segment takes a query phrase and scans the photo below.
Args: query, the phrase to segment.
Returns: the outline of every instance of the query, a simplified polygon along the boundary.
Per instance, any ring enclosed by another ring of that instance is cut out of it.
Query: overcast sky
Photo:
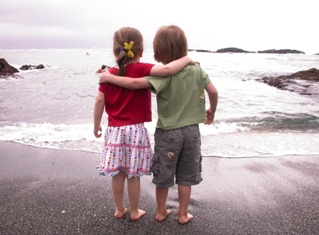
[[[319,34],[318,27],[319,17],[317,0],[217,0],[195,0],[191,1],[169,0],[83,0],[0,0],[0,49],[62,48],[110,48],[112,44],[112,38],[114,31],[124,26],[134,27],[140,30],[144,37],[146,47],[151,49],[154,36],[159,26],[173,24],[178,25],[185,31],[190,49],[198,49],[215,50],[228,47],[235,47],[250,51],[254,51],[270,49],[295,49],[310,54],[319,53]]]

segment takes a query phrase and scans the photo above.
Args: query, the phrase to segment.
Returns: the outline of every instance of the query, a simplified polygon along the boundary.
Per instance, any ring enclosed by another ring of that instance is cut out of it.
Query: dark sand
[[[151,182],[152,176],[143,176],[140,208],[146,210],[148,214],[136,222],[130,222],[128,213],[122,220],[113,218],[114,209],[109,177],[99,176],[95,167],[99,162],[99,154],[95,154],[76,151],[66,151],[36,148],[7,142],[0,142],[0,234],[319,234],[319,156],[293,156],[266,158],[249,158],[233,159],[204,157],[203,164],[203,182],[199,185],[193,187],[189,211],[194,215],[194,219],[186,225],[179,225],[177,221],[177,211],[178,203],[176,186],[170,189],[167,203],[172,212],[166,221],[159,223],[155,221],[155,187]],[[128,200],[126,195],[126,205]]]

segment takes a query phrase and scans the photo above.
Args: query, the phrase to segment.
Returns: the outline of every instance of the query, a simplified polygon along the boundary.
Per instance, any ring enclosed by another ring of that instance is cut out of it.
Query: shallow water
[[[200,62],[219,91],[219,101],[214,124],[209,126],[200,125],[202,136],[202,152],[204,156],[233,157],[261,157],[287,155],[310,155],[319,154],[319,127],[318,84],[312,84],[311,89],[312,95],[303,95],[293,92],[280,90],[255,80],[267,76],[275,76],[287,74],[316,67],[319,63],[319,56],[290,54],[282,55],[278,54],[225,54],[189,52],[190,57]],[[45,50],[0,50],[0,57],[6,59],[8,63],[18,68],[25,64],[43,64],[46,68],[42,70],[22,71],[17,75],[4,79],[0,79],[0,141],[11,141],[39,147],[100,152],[102,139],[96,139],[93,134],[93,107],[98,85],[98,76],[94,73],[101,64],[114,65],[114,60],[110,49],[59,50],[53,49]],[[153,140],[153,136],[157,119],[155,95],[153,98],[153,121],[146,124]],[[152,57],[152,51],[146,51],[141,61],[155,63]],[[102,120],[106,128],[106,114]],[[91,53],[88,57],[85,52]]]

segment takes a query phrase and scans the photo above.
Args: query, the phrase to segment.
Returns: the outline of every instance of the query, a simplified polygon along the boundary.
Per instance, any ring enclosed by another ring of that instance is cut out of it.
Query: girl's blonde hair
[[[132,59],[136,56],[140,56],[143,52],[143,37],[140,31],[134,28],[128,27],[123,27],[118,30],[114,33],[113,40],[113,52],[116,58],[116,61],[119,68],[118,74],[116,75],[124,76],[125,74],[125,69],[131,59]],[[128,57],[128,50],[124,48],[125,43],[129,44],[130,42],[134,43],[131,49],[130,49],[133,54],[133,58]]]
[[[153,42],[154,58],[155,60],[164,64],[166,64],[172,61],[180,58],[187,55],[188,49],[187,39],[183,30],[177,26],[173,25],[168,26],[164,26],[159,29],[156,34]]]

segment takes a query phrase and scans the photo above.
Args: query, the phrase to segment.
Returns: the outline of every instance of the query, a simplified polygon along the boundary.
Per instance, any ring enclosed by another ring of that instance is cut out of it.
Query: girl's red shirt
[[[151,94],[151,92],[147,89],[131,90],[124,88],[111,84],[102,84],[98,87],[100,92],[104,93],[105,99],[105,110],[108,116],[108,126],[117,126],[130,125],[139,123],[148,122],[152,121]],[[150,75],[150,72],[154,64],[152,64],[137,62],[139,63],[129,64],[126,68],[126,76],[134,78],[138,78]],[[109,73],[116,74],[118,70],[117,68],[109,68]]]

